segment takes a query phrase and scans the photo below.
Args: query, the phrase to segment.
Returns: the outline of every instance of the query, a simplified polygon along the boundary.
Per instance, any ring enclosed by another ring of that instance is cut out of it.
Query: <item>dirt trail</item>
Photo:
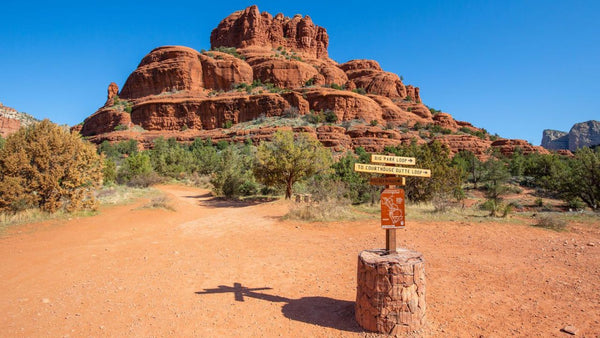
[[[372,335],[361,330],[353,320],[353,305],[356,283],[356,256],[360,250],[382,246],[384,236],[376,221],[319,223],[311,224],[280,220],[289,207],[284,201],[250,204],[224,202],[212,199],[206,190],[177,186],[161,186],[177,211],[137,208],[143,203],[105,208],[98,216],[15,227],[0,240],[0,337],[60,336],[285,336],[346,337]],[[573,225],[570,232],[560,233],[514,224],[447,222],[410,222],[407,228],[399,232],[399,244],[423,252],[427,262],[428,306],[426,336],[529,337],[567,336],[559,329],[572,324],[588,337],[600,336],[600,226]]]

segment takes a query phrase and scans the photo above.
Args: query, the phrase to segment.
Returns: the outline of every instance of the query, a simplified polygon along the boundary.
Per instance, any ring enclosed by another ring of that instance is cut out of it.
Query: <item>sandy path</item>
[[[0,241],[0,319],[0,337],[59,336],[230,336],[339,337],[367,335],[353,321],[353,302],[355,294],[356,254],[363,249],[380,247],[385,239],[376,221],[311,224],[279,220],[288,208],[284,201],[251,205],[215,201],[203,190],[179,186],[162,186],[162,190],[170,196],[176,211],[138,209],[139,204],[106,208],[98,216],[17,227]],[[476,336],[494,337],[517,336],[564,336],[559,330],[570,323],[589,337],[600,336],[600,226],[573,225],[571,232],[560,233],[513,224],[447,222],[413,222],[400,233],[399,244],[423,252],[427,261],[428,319],[427,336]]]

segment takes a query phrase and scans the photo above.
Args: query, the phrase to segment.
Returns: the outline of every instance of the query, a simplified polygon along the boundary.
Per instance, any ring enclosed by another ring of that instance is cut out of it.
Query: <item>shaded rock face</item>
[[[573,126],[570,131],[568,137],[569,150],[574,151],[580,148],[585,147],[589,147],[594,146],[600,144],[600,121],[591,120],[586,122],[578,123]]]
[[[560,131],[547,129],[543,131],[543,135],[541,145],[543,147],[550,150],[555,150],[568,149],[568,133]]]
[[[566,132],[554,130],[544,130],[542,139],[541,146],[547,149],[554,150],[568,150],[572,152],[583,147],[592,147],[600,144],[600,121],[592,120],[575,124],[568,133]]]
[[[242,48],[250,46],[265,46],[275,48],[280,46],[298,51],[308,56],[319,58],[328,58],[327,50],[329,39],[325,28],[314,25],[309,16],[296,15],[292,18],[284,17],[283,14],[278,14],[274,17],[266,12],[260,13],[258,7],[254,5],[242,11],[235,12],[221,21],[217,27],[212,31],[210,40],[212,47],[233,47]]]
[[[148,147],[156,137],[173,137],[185,143],[197,137],[239,142],[249,139],[254,143],[270,139],[276,129],[257,125],[236,130],[235,125],[262,117],[295,116],[333,112],[336,116],[338,125],[320,125],[293,128],[297,132],[308,132],[317,136],[321,142],[339,153],[359,146],[370,152],[382,152],[384,147],[409,144],[414,141],[421,144],[438,139],[454,151],[469,150],[482,157],[492,141],[479,139],[470,135],[435,135],[428,126],[434,124],[457,134],[463,126],[474,132],[481,131],[467,122],[456,121],[449,113],[437,113],[434,117],[428,107],[422,103],[419,88],[404,84],[398,75],[383,70],[376,60],[353,60],[340,64],[327,57],[328,36],[324,28],[314,25],[310,17],[297,15],[292,18],[260,12],[255,5],[226,17],[211,33],[212,47],[236,47],[235,52],[226,49],[199,52],[189,47],[177,46],[158,47],[147,54],[127,79],[120,92],[116,83],[109,84],[106,103],[74,130],[96,142],[120,140],[134,138]],[[518,143],[497,145],[507,152]],[[234,127],[229,130],[223,128],[231,123]]]

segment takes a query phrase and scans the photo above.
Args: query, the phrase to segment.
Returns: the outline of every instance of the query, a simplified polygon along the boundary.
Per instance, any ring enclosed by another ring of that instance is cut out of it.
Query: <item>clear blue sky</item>
[[[113,80],[121,87],[142,58],[153,48],[163,45],[185,45],[198,50],[210,48],[210,33],[222,19],[232,12],[256,3],[260,10],[292,16],[297,13],[310,15],[315,23],[326,28],[330,37],[329,56],[340,63],[359,58],[376,59],[385,70],[402,75],[406,83],[420,87],[424,103],[503,137],[525,139],[536,145],[540,143],[543,129],[569,130],[574,123],[600,118],[600,1],[542,1],[526,0],[504,1],[360,1],[330,2],[321,1],[197,1],[89,2],[83,1],[3,2],[0,17],[0,102],[39,118],[48,118],[57,123],[73,125],[82,121],[105,102],[107,85]]]

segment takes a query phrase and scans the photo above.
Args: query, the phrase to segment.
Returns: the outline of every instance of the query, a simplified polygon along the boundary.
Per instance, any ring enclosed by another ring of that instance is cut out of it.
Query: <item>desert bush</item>
[[[132,155],[126,158],[122,166],[118,169],[117,174],[117,182],[120,184],[125,184],[130,181],[133,177],[140,176],[144,176],[149,174],[153,172],[153,170],[149,154],[146,152],[139,152]]]
[[[154,145],[153,149],[149,151],[150,158],[154,171],[163,176],[175,178],[179,177],[186,173],[190,173],[193,169],[193,165],[194,159],[192,153],[187,148],[177,142],[175,138],[170,138],[167,140],[161,137],[154,140]]]
[[[151,199],[148,203],[147,203],[141,208],[158,209],[163,209],[173,211],[175,211],[174,207],[169,203],[169,199],[165,195],[161,195]]]
[[[316,203],[306,204],[295,204],[291,206],[289,211],[283,218],[313,222],[318,222],[342,220],[353,220],[358,217],[353,213],[352,208],[347,201],[331,200]]]
[[[0,151],[3,148],[6,142],[6,141],[0,134]]]
[[[242,60],[245,60],[245,57],[239,53],[235,47],[228,47],[222,46],[220,47],[215,47],[211,48],[212,51],[216,51],[226,53],[231,55]]]
[[[327,111],[323,112],[324,118],[325,121],[329,123],[336,123],[338,119],[338,116],[331,110],[325,110]]]
[[[355,89],[353,89],[352,92],[363,95],[366,95],[367,93],[365,89],[361,87]]]
[[[154,172],[146,173],[135,175],[126,182],[127,186],[139,188],[146,188],[164,182],[164,178]]]
[[[555,216],[547,215],[543,215],[538,218],[537,222],[533,224],[533,226],[540,227],[548,229],[557,231],[561,231],[566,230],[567,225],[565,221]]]
[[[299,115],[299,110],[297,107],[293,106],[292,106],[288,108],[287,108],[282,112],[282,116],[286,118],[297,118],[300,114]]]
[[[125,125],[122,124],[118,125],[114,127],[114,131],[120,131],[127,130],[130,128],[126,125]]]
[[[371,126],[376,126],[378,125],[378,121],[376,120],[371,120],[370,123]]]
[[[233,121],[229,120],[226,120],[223,124],[223,126],[221,126],[225,129],[228,129],[232,127],[233,125]]]
[[[253,147],[249,146],[230,146],[219,153],[218,161],[215,169],[211,177],[210,182],[213,186],[213,193],[218,196],[222,196],[226,198],[236,198],[255,194],[258,188],[252,175],[252,169],[254,161]]]
[[[204,141],[198,138],[188,147],[191,152],[192,162],[192,168],[191,172],[195,172],[201,175],[209,175],[216,169],[219,158],[218,159],[217,149],[212,145],[212,141],[208,140]]]
[[[42,211],[54,212],[63,207],[68,211],[94,208],[97,204],[93,193],[102,183],[102,172],[103,156],[97,154],[94,146],[84,140],[77,134],[73,134],[48,120],[21,129],[7,138],[5,146],[0,150],[0,210],[12,212],[38,206]]]
[[[116,164],[114,160],[110,158],[106,158],[104,162],[104,165],[102,173],[103,175],[103,181],[105,185],[108,185],[113,184],[116,182],[117,174],[117,169]]]

